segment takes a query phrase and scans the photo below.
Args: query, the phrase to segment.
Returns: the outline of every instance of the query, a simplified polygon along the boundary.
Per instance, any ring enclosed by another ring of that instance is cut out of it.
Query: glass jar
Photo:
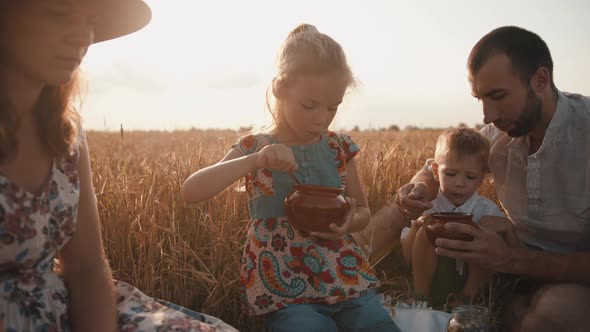
[[[490,320],[490,314],[487,308],[481,306],[467,305],[462,305],[452,309],[452,317],[448,323],[447,328],[447,332],[491,332],[492,330]]]
[[[330,232],[329,224],[333,223],[339,226],[343,223],[349,208],[348,204],[341,193],[341,189],[337,187],[331,187],[312,185],[295,185],[293,193],[285,199],[284,204],[286,216],[292,226],[299,230],[307,232]]]

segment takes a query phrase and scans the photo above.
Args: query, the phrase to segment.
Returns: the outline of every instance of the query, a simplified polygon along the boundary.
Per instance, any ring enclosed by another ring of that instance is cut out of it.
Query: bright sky
[[[444,1],[356,0],[250,0],[246,1],[150,0],[153,18],[148,27],[136,34],[92,46],[83,66],[89,80],[89,89],[83,111],[86,129],[118,130],[120,124],[129,129],[237,128],[250,125],[259,126],[269,123],[270,117],[264,108],[266,89],[274,75],[276,54],[286,35],[301,22],[310,23],[339,42],[345,50],[352,69],[361,84],[346,96],[333,125],[335,129],[349,129],[356,125],[362,128],[383,128],[395,124],[402,128],[408,125],[432,127],[445,127],[463,122],[472,125],[482,121],[480,105],[470,95],[465,66],[469,51],[479,38],[494,28],[504,25],[517,25],[536,32],[546,41],[552,53],[556,86],[561,90],[590,95],[590,1],[586,0],[500,0],[493,1],[451,0]]]

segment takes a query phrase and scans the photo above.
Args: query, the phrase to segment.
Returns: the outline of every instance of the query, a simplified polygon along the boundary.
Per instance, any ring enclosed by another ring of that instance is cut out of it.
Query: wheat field
[[[95,189],[97,195],[106,252],[116,278],[134,285],[149,295],[218,317],[243,331],[261,331],[262,321],[260,317],[248,317],[241,312],[239,301],[239,266],[243,242],[248,225],[247,197],[238,185],[231,187],[208,201],[194,205],[185,204],[180,198],[181,183],[192,173],[221,159],[240,135],[233,131],[209,130],[191,130],[170,132],[129,132],[123,133],[88,132],[88,136]],[[362,149],[356,160],[358,169],[372,211],[377,211],[400,185],[407,183],[428,157],[432,157],[435,141],[441,130],[372,131],[349,133]],[[400,297],[411,288],[411,272],[403,265],[400,254],[394,251],[376,267],[383,282],[382,289]],[[494,200],[492,185],[486,182],[480,192]],[[492,298],[488,296],[482,300],[486,306],[493,306]]]

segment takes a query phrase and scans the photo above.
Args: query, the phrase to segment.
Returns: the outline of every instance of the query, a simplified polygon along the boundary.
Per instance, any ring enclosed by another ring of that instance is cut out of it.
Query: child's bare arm
[[[208,199],[217,194],[239,179],[256,170],[262,168],[267,168],[280,171],[289,172],[295,171],[297,167],[293,153],[288,147],[282,144],[272,144],[266,146],[259,151],[245,156],[242,151],[236,148],[230,150],[222,160],[218,163],[200,170],[191,175],[184,183],[182,187],[182,196],[184,201],[195,203]]]
[[[182,197],[184,201],[194,203],[206,200],[214,196],[242,177],[256,169],[256,154],[244,156],[242,152],[236,148],[228,152],[224,158],[218,163],[202,169],[194,173],[186,179],[182,186]]]
[[[356,212],[353,218],[351,227],[348,233],[358,232],[362,231],[368,224],[370,220],[371,214],[368,206],[368,202],[358,175],[355,161],[354,159],[348,162],[347,167],[346,196],[356,199]]]

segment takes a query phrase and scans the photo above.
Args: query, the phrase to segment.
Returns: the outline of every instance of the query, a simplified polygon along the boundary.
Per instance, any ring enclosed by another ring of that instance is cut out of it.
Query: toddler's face
[[[342,101],[348,85],[339,75],[332,75],[328,74],[320,75],[312,75],[310,74],[297,77],[285,87],[285,91],[283,99],[284,111],[284,115],[287,122],[295,134],[298,141],[307,142],[312,142],[318,138],[320,134],[328,128],[337,113],[338,108]]]
[[[468,155],[457,158],[452,154],[448,154],[440,164],[433,163],[433,171],[435,178],[440,184],[440,188],[444,196],[457,206],[461,205],[469,199],[476,191],[482,182],[484,177],[483,167],[479,157],[475,155]]]

